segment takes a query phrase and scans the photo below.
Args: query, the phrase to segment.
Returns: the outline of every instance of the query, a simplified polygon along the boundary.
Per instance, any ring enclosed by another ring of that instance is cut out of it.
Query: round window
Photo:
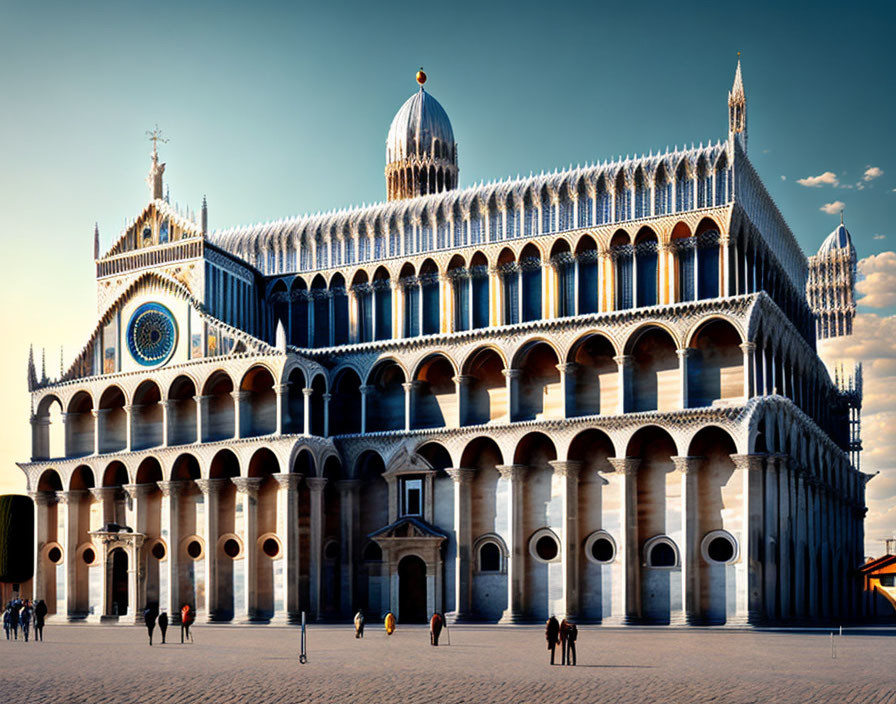
[[[154,558],[158,560],[162,560],[165,556],[166,552],[164,544],[159,541],[152,546],[151,553]]]
[[[612,561],[615,556],[615,548],[612,542],[607,538],[602,537],[595,540],[591,546],[591,555],[595,561],[604,563]]]
[[[324,558],[328,560],[338,560],[340,553],[339,543],[334,540],[327,543],[324,550]]]
[[[279,544],[277,540],[273,538],[268,538],[263,542],[262,548],[265,554],[269,557],[273,558],[277,556],[280,552],[280,548]]]
[[[145,303],[136,310],[129,321],[127,329],[127,343],[130,353],[138,363],[144,366],[152,366],[165,362],[173,353],[177,340],[177,324],[173,315],[166,307],[156,303]]]
[[[223,546],[224,553],[231,558],[235,558],[239,555],[240,551],[240,546],[237,540],[231,538],[226,540]]]
[[[734,544],[726,537],[720,535],[710,540],[706,548],[706,553],[710,560],[714,562],[730,562],[734,557]]]
[[[60,548],[54,546],[48,551],[47,556],[50,562],[57,564],[61,563],[62,557],[62,553]]]
[[[667,542],[658,542],[651,547],[649,565],[653,567],[674,567],[676,563],[676,558],[675,551],[671,545]]]
[[[95,553],[93,549],[87,547],[82,554],[82,558],[85,563],[89,565],[93,563],[95,559]]]
[[[202,546],[198,541],[194,540],[188,544],[187,549],[187,554],[193,559],[198,559],[202,553]]]
[[[558,554],[559,550],[556,540],[552,537],[548,535],[542,535],[537,541],[535,547],[535,551],[539,558],[547,562],[556,558]]]

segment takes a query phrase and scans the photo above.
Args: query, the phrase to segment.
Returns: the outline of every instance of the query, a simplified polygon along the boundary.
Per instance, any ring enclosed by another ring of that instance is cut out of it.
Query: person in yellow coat
[[[386,614],[385,621],[385,628],[387,635],[391,635],[395,629],[396,622],[394,614],[391,611]]]

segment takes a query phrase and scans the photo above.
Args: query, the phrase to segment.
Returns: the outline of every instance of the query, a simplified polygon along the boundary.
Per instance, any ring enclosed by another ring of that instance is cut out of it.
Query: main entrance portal
[[[116,548],[111,552],[112,562],[112,614],[122,616],[126,614],[128,609],[128,556],[124,549]]]
[[[411,555],[403,558],[398,564],[399,586],[399,610],[398,619],[400,623],[425,623],[427,619],[426,566],[423,560],[417,556]]]

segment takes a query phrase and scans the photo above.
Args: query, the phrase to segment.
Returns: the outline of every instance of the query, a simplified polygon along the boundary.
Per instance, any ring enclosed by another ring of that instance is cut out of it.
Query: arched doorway
[[[112,598],[111,610],[112,614],[122,616],[127,613],[129,604],[128,581],[128,556],[124,549],[120,548],[115,548],[111,554],[112,567],[111,592],[111,600]]]
[[[420,557],[414,555],[410,555],[403,558],[398,564],[399,586],[399,622],[404,624],[409,623],[423,623],[427,621],[426,565]]]

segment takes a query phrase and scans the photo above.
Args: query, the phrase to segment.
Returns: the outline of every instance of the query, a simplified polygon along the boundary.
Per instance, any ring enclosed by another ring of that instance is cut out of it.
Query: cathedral
[[[164,190],[158,131],[153,131],[148,203],[105,253],[95,232],[97,323],[71,365],[51,379],[29,359],[32,457],[20,465],[35,505],[34,597],[45,599],[55,620],[137,622],[148,605],[176,614],[188,602],[202,621],[284,623],[345,620],[361,608],[373,619],[392,611],[402,623],[422,622],[435,610],[455,621],[525,623],[562,615],[582,623],[683,625],[805,623],[846,620],[859,616],[866,475],[858,470],[861,376],[829,371],[817,352],[818,339],[852,333],[856,252],[842,224],[808,260],[748,158],[746,97],[739,63],[728,99],[728,131],[722,140],[461,189],[457,140],[447,113],[416,74],[419,86],[394,116],[386,140],[386,201],[379,204],[211,231],[205,200],[198,216],[171,206]]]

